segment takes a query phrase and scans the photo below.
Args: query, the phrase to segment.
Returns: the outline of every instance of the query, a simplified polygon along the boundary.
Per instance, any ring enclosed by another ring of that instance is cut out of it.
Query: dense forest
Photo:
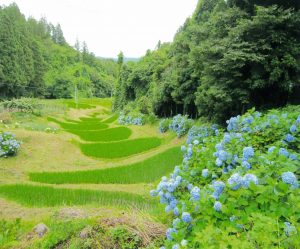
[[[178,31],[172,43],[158,44],[154,51],[147,51],[146,55],[138,62],[122,63],[122,56],[119,61],[120,71],[114,106],[116,110],[126,109],[130,110],[135,108],[144,113],[153,113],[159,116],[171,116],[180,113],[196,118],[200,116],[216,121],[223,121],[230,116],[244,113],[248,108],[255,107],[260,109],[283,106],[289,103],[300,102],[300,14],[299,10],[300,2],[296,0],[270,0],[266,1],[258,0],[200,0],[194,13]]]
[[[104,97],[112,95],[116,84],[117,68],[117,64],[112,60],[100,59],[88,51],[87,43],[77,41],[74,48],[67,44],[60,24],[54,25],[50,23],[44,18],[37,20],[31,17],[27,19],[22,15],[17,5],[13,4],[7,7],[3,6],[0,9],[0,99],[4,99],[18,97],[71,98],[75,94],[84,97]]]

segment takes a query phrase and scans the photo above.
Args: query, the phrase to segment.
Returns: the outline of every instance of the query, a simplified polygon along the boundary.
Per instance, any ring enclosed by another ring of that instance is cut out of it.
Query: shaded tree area
[[[12,4],[6,7],[4,6],[0,7],[0,99],[5,99],[24,96],[29,97],[60,98],[71,98],[74,94],[74,88],[77,87],[81,96],[88,97],[94,96],[99,97],[111,96],[115,88],[117,73],[117,63],[112,60],[100,59],[88,51],[87,43],[77,41],[74,48],[67,44],[60,24],[54,25],[50,23],[44,18],[37,20],[31,17],[27,19],[23,16],[16,4]]]
[[[261,0],[230,0],[226,2],[222,0],[200,0],[194,13],[180,28],[171,44],[161,44],[153,51],[149,51],[138,63],[124,64],[121,68],[115,101],[115,109],[121,109],[130,104],[136,103],[137,108],[144,108],[143,104],[147,103],[147,110],[161,116],[170,116],[180,113],[187,114],[193,117],[202,116],[221,123],[230,116],[240,114],[252,107],[260,109],[283,106],[289,103],[300,103],[300,97],[299,91],[300,83],[300,22],[299,1]]]

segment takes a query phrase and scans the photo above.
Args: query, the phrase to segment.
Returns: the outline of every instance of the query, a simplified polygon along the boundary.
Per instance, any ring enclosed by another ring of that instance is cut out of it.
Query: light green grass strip
[[[39,186],[20,184],[13,185],[6,185],[0,186],[0,196],[19,203],[26,206],[33,207],[44,207],[81,205],[86,205],[90,204],[114,206],[124,207],[133,206],[143,209],[147,209],[152,207],[155,205],[151,199],[140,195],[123,192],[116,192],[92,190],[78,189],[55,188],[46,186]]]
[[[103,123],[107,123],[108,124],[112,123],[118,119],[118,116],[119,115],[115,114],[110,117],[104,120],[103,119]]]
[[[148,183],[154,182],[164,175],[170,173],[177,164],[181,163],[182,159],[182,155],[180,147],[174,147],[141,162],[123,166],[98,170],[93,170],[69,172],[58,172],[30,173],[29,177],[31,181],[55,184],[80,184],[84,183],[103,184],[125,184]]]
[[[143,152],[159,146],[161,143],[161,139],[154,137],[150,137],[148,138],[140,138],[138,139],[121,141],[108,143],[98,143],[84,144],[80,144],[81,152],[88,156],[99,158],[111,158],[109,159],[125,157]]]
[[[117,127],[115,128],[108,129],[93,131],[71,130],[66,130],[69,132],[79,136],[82,140],[86,141],[95,142],[107,142],[124,140],[129,138],[132,133],[132,132],[129,128],[125,127]]]
[[[81,121],[83,122],[72,123],[62,122],[54,118],[50,117],[47,117],[48,121],[54,122],[60,125],[63,129],[68,130],[82,130],[80,131],[87,130],[100,130],[108,128],[108,125],[106,124],[101,123],[100,121],[96,122],[95,121],[89,122]]]

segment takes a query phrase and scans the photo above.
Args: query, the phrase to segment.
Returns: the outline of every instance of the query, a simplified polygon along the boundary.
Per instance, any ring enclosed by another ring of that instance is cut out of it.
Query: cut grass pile
[[[82,130],[80,131],[87,130],[100,130],[108,128],[108,125],[106,124],[101,123],[99,119],[97,120],[99,121],[92,121],[86,122],[84,121],[80,122],[72,121],[72,123],[70,122],[62,122],[54,118],[50,117],[47,117],[48,121],[54,122],[60,125],[63,129],[68,130]]]
[[[69,132],[78,136],[83,140],[85,141],[96,142],[103,142],[118,141],[128,139],[132,133],[132,132],[129,128],[125,127],[115,127],[117,128],[113,128],[95,131],[91,131],[73,130],[66,130]]]
[[[61,206],[84,205],[93,204],[107,206],[129,207],[134,206],[141,209],[149,209],[157,205],[154,202],[148,198],[144,197],[140,195],[123,192],[100,191],[96,190],[74,189],[56,188],[45,186],[39,186],[20,184],[16,184],[14,185],[4,185],[0,186],[0,196],[19,203],[22,205],[32,207],[48,207]]]
[[[124,166],[97,170],[93,170],[70,172],[56,172],[30,173],[29,177],[31,181],[55,184],[80,184],[84,183],[103,184],[125,184],[148,183],[154,182],[164,175],[168,174],[173,170],[174,166],[182,161],[182,155],[180,147],[174,147],[158,154],[150,158],[140,162]]]
[[[150,137],[148,138],[142,138],[115,142],[105,143],[96,143],[84,144],[80,144],[81,151],[87,156],[99,158],[111,158],[109,159],[125,157],[143,152],[159,146],[161,143],[161,139],[154,137]]]

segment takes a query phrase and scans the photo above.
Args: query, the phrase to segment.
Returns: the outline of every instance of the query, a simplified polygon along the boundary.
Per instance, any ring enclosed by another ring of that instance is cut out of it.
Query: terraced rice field
[[[105,206],[109,207],[113,206],[122,209],[132,206],[144,210],[153,210],[159,207],[157,203],[151,201],[147,193],[163,175],[170,173],[176,163],[180,163],[182,156],[180,149],[180,140],[167,135],[159,135],[156,126],[119,126],[116,121],[119,116],[110,112],[111,100],[92,100],[81,102],[78,109],[72,109],[75,105],[70,101],[65,101],[70,108],[65,116],[59,115],[44,118],[43,123],[55,124],[61,128],[57,134],[39,134],[45,137],[45,143],[41,145],[41,142],[33,143],[36,137],[32,131],[26,131],[20,154],[23,161],[18,162],[19,156],[5,162],[7,173],[11,180],[0,186],[0,199],[12,201],[27,207],[45,207],[82,206]],[[57,151],[60,156],[54,155],[51,159],[51,151]],[[46,147],[43,153],[38,154],[41,146]],[[53,145],[48,141],[56,141]],[[15,176],[11,176],[10,172],[14,172]],[[52,171],[54,164],[56,171]],[[105,184],[112,187],[104,187]],[[112,188],[115,191],[107,191]]]

